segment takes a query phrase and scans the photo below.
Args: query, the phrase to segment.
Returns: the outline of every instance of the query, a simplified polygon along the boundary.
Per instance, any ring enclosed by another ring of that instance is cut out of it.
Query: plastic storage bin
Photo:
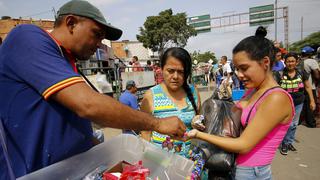
[[[240,90],[242,89],[238,90],[232,90],[232,97],[233,101],[237,101],[241,99],[243,97],[245,90]]]
[[[157,177],[162,180],[183,180],[190,176],[193,168],[193,161],[187,159],[175,154],[170,153],[157,147],[146,141],[133,135],[122,134],[96,146],[86,152],[77,155],[49,166],[27,175],[19,178],[18,180],[58,180],[56,179],[62,180],[66,179],[70,180],[77,179],[81,179],[90,172],[102,165],[106,166],[109,169],[119,162],[124,160],[130,163],[135,163],[141,159],[143,162],[143,166],[150,169],[150,177],[153,179]]]

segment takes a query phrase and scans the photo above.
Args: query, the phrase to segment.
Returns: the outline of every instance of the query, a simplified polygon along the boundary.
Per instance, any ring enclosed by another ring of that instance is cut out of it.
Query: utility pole
[[[285,47],[288,51],[289,49],[288,50],[289,46],[289,27],[288,12],[288,7],[284,7],[283,10],[284,27],[284,34],[285,38],[284,36]]]
[[[274,16],[275,14],[275,41],[277,41],[277,0],[275,0],[275,9],[274,14],[275,12]]]
[[[303,15],[301,18],[301,41],[303,38]]]

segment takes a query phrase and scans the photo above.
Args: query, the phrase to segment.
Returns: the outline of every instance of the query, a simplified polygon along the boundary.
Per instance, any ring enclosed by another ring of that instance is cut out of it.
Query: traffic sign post
[[[268,5],[260,6],[249,8],[249,22],[250,26],[255,26],[262,25],[273,24],[274,22],[274,5],[272,4]]]
[[[199,33],[211,32],[211,19],[210,14],[205,14],[207,15],[196,16],[187,18],[187,22],[190,26],[194,27],[198,34]]]

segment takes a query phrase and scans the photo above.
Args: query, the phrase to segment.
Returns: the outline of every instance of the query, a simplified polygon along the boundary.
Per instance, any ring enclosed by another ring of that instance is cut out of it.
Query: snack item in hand
[[[203,123],[204,119],[204,116],[202,115],[196,115],[192,120],[191,124],[194,129],[197,129],[201,131],[205,130],[205,127]]]

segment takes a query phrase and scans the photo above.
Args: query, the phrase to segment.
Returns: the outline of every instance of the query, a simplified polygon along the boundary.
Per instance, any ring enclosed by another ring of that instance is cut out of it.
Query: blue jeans
[[[237,166],[236,169],[235,180],[271,180],[272,178],[271,169],[271,165],[266,165],[264,166],[249,167]]]
[[[222,79],[221,81],[222,76],[218,75],[217,74],[216,79],[217,87],[219,87],[221,83]]]
[[[303,107],[303,103],[300,104],[295,106],[295,113],[294,117],[286,134],[282,142],[282,144],[287,144],[285,145],[292,144],[293,144],[295,137],[296,130],[298,125],[301,112]]]
[[[233,86],[234,84],[233,89],[235,89],[239,90],[240,88],[240,82],[237,76],[234,74],[233,76],[232,74]]]

